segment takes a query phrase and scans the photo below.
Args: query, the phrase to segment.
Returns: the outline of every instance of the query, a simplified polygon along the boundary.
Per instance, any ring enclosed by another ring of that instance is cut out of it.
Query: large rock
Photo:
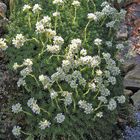
[[[135,106],[138,107],[140,107],[140,90],[137,92],[132,96],[131,95],[131,99],[132,99]],[[140,109],[140,108],[139,108],[139,109]]]
[[[135,68],[127,73],[127,74],[124,78],[124,87],[128,87],[126,88],[130,87],[133,88],[140,89],[140,64],[137,64]]]
[[[124,89],[124,95],[129,96],[133,95],[133,92],[130,90]]]
[[[122,68],[124,73],[125,73],[125,74],[131,70],[136,66],[135,62],[132,61],[128,61],[124,63]]]

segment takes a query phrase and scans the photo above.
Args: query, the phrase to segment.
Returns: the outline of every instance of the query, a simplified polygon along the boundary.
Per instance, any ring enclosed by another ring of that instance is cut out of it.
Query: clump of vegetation
[[[23,93],[22,98],[17,100],[12,106],[12,111],[15,117],[16,123],[12,130],[13,135],[18,138],[37,139],[43,140],[45,139],[60,140],[64,139],[68,140],[103,139],[107,140],[112,139],[112,133],[119,107],[126,101],[125,96],[122,95],[123,92],[122,81],[119,68],[120,64],[116,57],[119,51],[124,47],[123,44],[117,44],[115,33],[119,26],[121,20],[126,15],[124,10],[117,11],[110,3],[106,2],[101,3],[101,1],[97,2],[86,0],[54,0],[42,1],[38,4],[34,1],[25,0],[22,2],[17,2],[18,10],[15,10],[11,16],[11,23],[9,26],[9,34],[6,38],[11,47],[7,46],[4,39],[0,39],[1,45],[1,49],[6,50],[7,54],[10,59],[9,68],[15,72],[20,77],[16,84]],[[22,116],[21,121],[18,116]]]

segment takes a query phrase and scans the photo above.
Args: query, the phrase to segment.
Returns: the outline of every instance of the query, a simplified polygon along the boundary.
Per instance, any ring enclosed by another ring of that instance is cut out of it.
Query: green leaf
[[[24,140],[34,140],[34,136],[30,135],[31,136],[29,136]]]

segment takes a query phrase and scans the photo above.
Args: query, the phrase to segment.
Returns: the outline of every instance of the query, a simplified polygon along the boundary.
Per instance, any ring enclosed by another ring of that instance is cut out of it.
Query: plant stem
[[[22,112],[30,116],[34,116],[32,114],[23,110],[22,111]]]
[[[36,77],[34,76],[36,75],[30,74],[29,75],[30,77],[31,75],[32,79],[33,77],[36,82],[39,87],[39,83]]]
[[[31,21],[30,12],[28,15],[28,20],[29,28],[31,31]]]
[[[89,93],[90,89],[88,89],[83,95],[85,96],[86,95]]]
[[[59,83],[58,82],[57,80],[56,82],[61,92],[63,92],[63,90]]]
[[[46,113],[50,116],[50,113],[44,109],[42,108],[40,108],[42,111]]]
[[[77,9],[78,8],[74,7],[74,15],[73,24],[75,24],[76,20],[77,13]]]
[[[90,20],[89,20],[85,28],[84,33],[85,31],[84,38],[84,43],[87,42],[87,29],[90,23]]]

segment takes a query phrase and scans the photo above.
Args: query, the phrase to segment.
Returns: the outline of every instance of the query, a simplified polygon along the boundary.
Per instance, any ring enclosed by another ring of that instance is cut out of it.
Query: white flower
[[[97,117],[102,118],[103,116],[103,112],[98,112],[96,115]]]
[[[109,110],[114,111],[112,110],[116,109],[117,105],[116,101],[113,99],[112,98],[109,102],[109,104],[107,106]]]
[[[65,116],[61,113],[57,114],[57,116],[55,118],[57,122],[57,123],[61,123],[65,120]]]
[[[99,87],[102,89],[98,89],[101,91],[101,95],[103,96],[107,96],[106,97],[110,95],[110,90],[104,87],[105,86],[102,84],[101,86],[104,86],[102,87]]]
[[[34,113],[36,114],[40,114],[40,109],[38,105],[37,104],[33,104],[31,108]]]
[[[34,12],[32,13],[36,13],[42,10],[42,9],[39,4],[35,4],[33,7],[32,11]]]
[[[40,121],[39,126],[40,129],[43,130],[47,128],[48,127],[49,128],[51,124],[49,121],[45,120],[44,121]]]
[[[27,104],[32,110],[35,114],[40,114],[40,109],[38,105],[35,103],[38,101],[33,99],[35,98],[30,98],[27,103]]]
[[[47,51],[54,54],[58,54],[60,51],[61,47],[58,45],[47,45]]]
[[[60,36],[54,36],[53,41],[54,44],[57,45],[62,46],[64,42],[64,39]]]
[[[35,98],[30,98],[27,103],[28,107],[30,107],[30,108],[34,105],[32,104],[36,104],[37,100],[33,99]]]
[[[96,74],[99,76],[102,75],[103,72],[100,70],[96,70]]]
[[[21,127],[17,126],[14,126],[12,130],[13,135],[15,136],[19,136],[21,133]]]
[[[92,113],[93,109],[92,104],[88,103],[84,100],[80,100],[78,103],[79,107],[83,109],[84,109],[84,113],[88,114]]]
[[[107,100],[105,96],[100,96],[99,95],[98,100],[104,103],[105,105],[107,102]]]
[[[106,41],[106,44],[109,48],[112,47],[112,42],[110,41]]]
[[[77,38],[78,39],[73,39],[71,42],[71,44],[76,44],[77,46],[81,46],[82,44],[82,43],[81,39]]]
[[[64,102],[65,105],[67,106],[71,104],[72,102],[72,93],[66,92],[64,92],[63,95],[65,97]]]
[[[117,84],[116,83],[116,78],[112,76],[111,75],[108,79],[108,83],[109,82],[113,85]]]
[[[106,6],[110,4],[106,1],[104,1],[101,5],[101,7],[105,7]]]
[[[51,19],[49,16],[44,16],[42,20],[40,21],[45,27],[46,25],[49,26],[50,25]]]
[[[116,47],[117,49],[122,50],[124,49],[124,45],[122,44],[117,44]]]
[[[117,10],[109,5],[107,5],[102,9],[102,13],[103,13],[108,16],[111,15],[112,16],[117,13]]]
[[[58,93],[52,89],[50,92],[50,95],[51,99],[55,99],[58,95]]]
[[[23,78],[19,78],[19,80],[17,82],[17,86],[20,87],[21,85],[24,86],[26,85],[26,83],[24,79]]]
[[[117,97],[117,101],[121,104],[125,103],[126,99],[124,95],[119,96]]]
[[[79,7],[80,6],[80,2],[78,0],[74,0],[72,3],[73,6]]]
[[[65,2],[63,0],[53,0],[53,4],[61,5]]]
[[[112,21],[108,23],[107,22],[106,27],[113,28],[116,22],[117,21]]]
[[[15,36],[17,37],[12,40],[13,46],[14,44],[16,48],[19,48],[23,46],[26,40],[24,36],[22,34],[18,34]]]
[[[6,43],[5,44],[5,39],[1,38],[0,39],[0,49],[2,50],[6,50],[8,47]]]
[[[46,89],[52,85],[52,81],[51,80],[48,76],[40,75],[39,77],[39,81],[42,82],[42,83],[44,87],[44,89]]]
[[[32,72],[32,67],[29,66],[20,71],[20,75],[24,78]]]
[[[92,104],[88,103],[87,103],[85,108],[83,109],[85,109],[84,112],[84,113],[88,114],[92,113],[93,109]]]
[[[28,66],[32,66],[33,64],[32,59],[31,59],[27,58],[29,59],[24,59],[23,65]]]
[[[91,83],[89,83],[89,88],[94,91],[95,91],[96,87],[95,83],[93,82]]]
[[[27,11],[27,10],[31,9],[31,6],[27,4],[26,3],[23,7],[23,11]]]
[[[98,46],[102,44],[102,40],[98,38],[94,40],[94,44]]]
[[[87,50],[83,49],[80,51],[80,55],[85,56],[87,55]]]
[[[55,36],[56,36],[56,31],[51,29],[46,29],[45,32],[46,30],[47,37],[51,39]]]
[[[12,105],[12,112],[14,113],[18,113],[22,111],[22,108],[20,103],[16,103],[18,104]]]
[[[53,17],[59,17],[60,16],[60,12],[54,12],[53,15]]]
[[[88,13],[87,17],[90,21],[91,20],[97,21],[97,16],[96,15],[92,13]]]
[[[78,103],[79,107],[85,109],[83,108],[87,108],[86,107],[87,102],[84,100],[80,100]]]
[[[14,70],[18,70],[16,69],[20,67],[21,66],[16,63],[18,62],[14,63],[13,68]]]
[[[45,32],[45,28],[43,24],[44,23],[38,22],[36,24],[36,32],[39,33],[44,33]]]

